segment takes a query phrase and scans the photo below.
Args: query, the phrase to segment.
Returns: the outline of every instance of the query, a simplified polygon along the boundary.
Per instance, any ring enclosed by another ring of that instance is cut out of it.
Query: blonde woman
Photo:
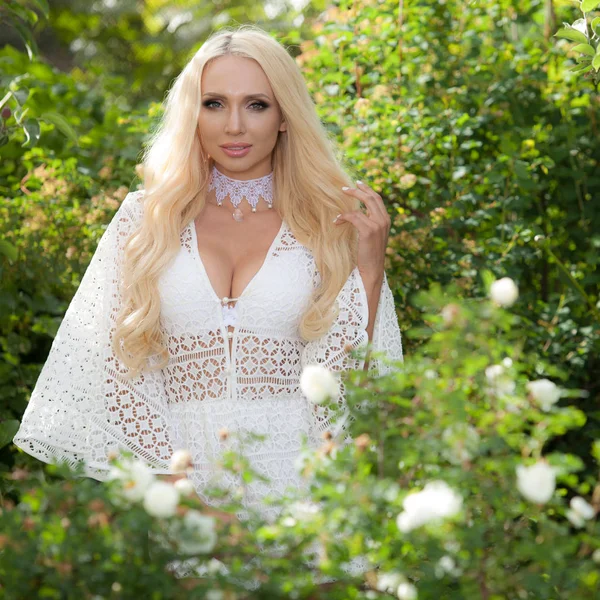
[[[105,232],[61,324],[14,441],[21,449],[45,461],[85,462],[87,474],[100,480],[107,478],[110,453],[131,450],[157,474],[172,475],[172,452],[187,449],[193,460],[189,475],[200,498],[209,505],[218,505],[205,491],[207,485],[218,484],[244,490],[243,506],[260,508],[263,499],[303,485],[297,466],[304,440],[313,448],[323,445],[325,432],[348,441],[342,372],[364,368],[384,374],[393,367],[378,357],[350,358],[349,349],[368,346],[393,361],[402,360],[401,334],[383,263],[391,221],[381,197],[365,184],[351,181],[320,121],[296,63],[272,37],[252,26],[214,33],[189,61],[167,94],[164,115],[144,155],[142,188],[128,194]],[[301,374],[307,365],[323,365],[339,383],[338,412],[312,402],[300,389]],[[217,463],[225,447],[245,452],[253,468],[269,480],[247,483],[219,468]],[[264,439],[242,441],[247,433],[263,434]],[[266,517],[277,513],[273,507],[263,507]]]

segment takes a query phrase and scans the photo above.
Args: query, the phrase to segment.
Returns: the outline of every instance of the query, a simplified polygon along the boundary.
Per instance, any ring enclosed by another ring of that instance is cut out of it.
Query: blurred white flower
[[[600,548],[598,548],[593,552],[592,557],[592,559],[595,563],[600,564]]]
[[[399,584],[397,591],[397,596],[399,600],[416,600],[417,596],[418,596],[416,587],[412,584],[408,582],[404,582]]]
[[[376,590],[383,592],[388,592],[393,593],[398,587],[402,583],[407,582],[406,577],[398,572],[390,572],[386,573],[381,573],[377,575]]]
[[[309,401],[315,404],[320,404],[324,402],[329,398],[337,398],[340,391],[340,385],[338,380],[334,374],[326,368],[321,365],[306,365],[303,370],[300,377],[300,388]]]
[[[112,466],[109,471],[108,476],[108,480],[116,480],[120,481],[122,487],[119,493],[124,499],[131,501],[138,501],[142,499],[147,489],[154,481],[154,475],[147,465],[142,461],[130,458],[124,458],[121,462],[121,466]]]
[[[304,449],[299,452],[294,461],[294,467],[298,473],[302,473],[307,466],[313,463],[316,459],[315,452],[309,449]]]
[[[489,365],[485,370],[485,375],[488,383],[487,392],[493,395],[498,396],[511,395],[515,389],[515,383],[506,372],[505,368],[502,364]]]
[[[520,493],[529,501],[539,504],[543,504],[549,501],[555,490],[555,469],[544,461],[539,461],[531,466],[518,465],[516,468],[517,480],[517,487]]]
[[[493,301],[502,306],[507,307],[512,306],[518,297],[518,289],[514,281],[510,277],[505,277],[493,282],[490,287],[490,295]]]
[[[455,324],[457,320],[460,315],[460,306],[454,303],[451,303],[444,306],[441,312],[442,318],[444,323],[446,327],[450,327]]]
[[[586,500],[579,496],[571,498],[570,505],[570,509],[565,513],[568,520],[576,527],[580,528],[584,526],[586,520],[592,519],[595,515],[595,510]]]
[[[179,501],[179,493],[173,485],[164,481],[154,481],[148,488],[145,493],[143,501],[143,505],[145,509],[150,515],[161,518],[169,517],[174,515]]]
[[[551,381],[545,378],[539,380],[531,381],[526,384],[526,387],[532,397],[542,410],[546,412],[550,411],[551,407],[560,399],[561,393],[560,389]]]
[[[225,564],[214,557],[208,562],[207,569],[210,574],[214,574],[218,573],[225,574],[229,572],[229,571]]]
[[[403,501],[404,512],[399,514],[396,521],[400,531],[408,532],[433,520],[454,516],[459,512],[462,506],[462,498],[443,481],[434,481],[427,484],[422,491],[410,494]]]
[[[206,600],[221,600],[225,597],[224,596],[222,591],[217,589],[212,589],[207,591],[205,596]]]
[[[311,501],[294,501],[289,507],[290,514],[298,521],[309,521],[314,519],[320,512],[320,507],[315,503]]]
[[[445,429],[442,435],[442,440],[448,446],[442,450],[442,454],[447,460],[453,464],[460,464],[471,459],[477,454],[480,441],[480,437],[477,431],[467,423],[454,423]]]
[[[446,555],[441,557],[435,567],[435,574],[438,579],[442,578],[447,574],[456,577],[460,576],[462,572],[457,566],[455,561],[453,557]]]
[[[179,473],[185,471],[192,466],[192,458],[191,454],[188,450],[184,449],[176,450],[172,455],[170,463],[171,469],[174,473]]]
[[[195,488],[191,480],[185,478],[181,478],[174,483],[174,486],[181,496],[192,496],[195,492]]]
[[[214,517],[204,515],[196,510],[188,510],[183,519],[184,530],[179,541],[180,548],[184,553],[193,554],[210,552],[215,546],[217,539],[215,528],[215,521]]]

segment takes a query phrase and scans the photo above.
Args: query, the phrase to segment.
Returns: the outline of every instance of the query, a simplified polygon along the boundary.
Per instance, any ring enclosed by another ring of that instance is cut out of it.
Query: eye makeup
[[[216,103],[220,103],[220,101],[215,99],[211,99],[203,101],[202,105],[207,108],[211,109],[215,108],[211,105]],[[250,106],[257,106],[260,108],[255,110],[263,110],[269,107],[270,106],[266,103],[261,101],[258,101],[251,103]]]

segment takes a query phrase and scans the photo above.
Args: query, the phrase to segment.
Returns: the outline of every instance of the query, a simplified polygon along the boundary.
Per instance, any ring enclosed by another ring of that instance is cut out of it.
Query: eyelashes
[[[255,102],[254,102],[249,106],[256,106],[260,107],[256,109],[253,109],[259,112],[269,107],[270,106],[266,103],[259,101]],[[206,100],[201,104],[205,107],[209,109],[213,109],[216,108],[210,105],[214,104],[220,104],[220,102],[216,100]]]

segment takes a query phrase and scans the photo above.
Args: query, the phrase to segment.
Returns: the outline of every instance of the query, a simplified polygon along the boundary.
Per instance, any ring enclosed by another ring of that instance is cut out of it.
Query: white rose
[[[412,584],[408,582],[400,583],[397,589],[397,597],[401,600],[416,600],[417,596],[417,591],[416,587]]]
[[[569,521],[576,527],[580,528],[584,526],[586,520],[592,519],[595,515],[595,510],[591,505],[580,496],[576,496],[571,499],[570,504],[570,510],[567,510],[565,514]]]
[[[435,567],[435,573],[436,577],[441,579],[445,574],[449,574],[455,577],[459,576],[461,574],[461,570],[457,566],[454,558],[448,555],[444,555],[446,556],[441,557]]]
[[[211,551],[215,546],[217,539],[215,528],[215,521],[214,517],[204,515],[198,511],[194,510],[190,510],[183,516],[183,523],[184,529],[182,533],[182,537],[179,542],[182,552],[189,554],[206,553]]]
[[[315,404],[320,404],[324,402],[329,398],[337,398],[340,391],[340,385],[338,379],[326,368],[320,365],[307,365],[304,368],[300,377],[300,388],[309,401]]]
[[[403,501],[404,512],[400,513],[397,518],[397,525],[400,531],[407,532],[431,521],[453,516],[459,512],[462,506],[462,498],[443,481],[434,481],[427,484],[422,491],[410,494]]]
[[[144,496],[143,504],[145,509],[150,515],[161,518],[169,517],[174,515],[179,501],[179,493],[173,485],[164,481],[154,481],[148,488]]]
[[[121,460],[121,466],[112,466],[108,475],[108,480],[119,480],[122,486],[118,494],[125,499],[131,501],[140,501],[148,488],[154,481],[154,475],[147,465],[143,462],[135,459],[128,458]]]
[[[517,487],[520,493],[529,501],[539,504],[543,504],[549,501],[555,490],[555,470],[546,461],[540,461],[529,467],[521,465],[516,466],[517,482]]]
[[[304,522],[313,520],[320,512],[320,507],[315,503],[311,501],[294,501],[289,507],[289,511],[293,518],[299,521],[304,521]]]
[[[174,484],[174,486],[181,496],[192,496],[195,492],[195,488],[191,480],[185,478],[177,480]]]
[[[512,306],[518,297],[518,289],[512,278],[505,277],[493,282],[490,287],[490,295],[493,301],[502,306],[507,307]]]
[[[543,411],[548,412],[551,408],[559,399],[561,395],[560,389],[551,381],[547,379],[539,379],[541,380],[531,381],[526,384],[527,389],[533,398]]]
[[[479,447],[480,437],[477,431],[471,426],[466,423],[455,423],[446,428],[442,434],[442,441],[449,446],[442,451],[443,456],[452,464],[460,464],[465,461],[470,460],[476,455]]]
[[[192,466],[192,458],[191,454],[188,450],[184,449],[176,450],[172,455],[170,463],[171,469],[174,473],[179,473],[185,471]]]
[[[377,575],[376,590],[383,592],[388,592],[393,593],[394,589],[395,591],[401,583],[405,583],[407,581],[405,577],[401,574],[397,572],[389,572]]]
[[[226,574],[229,572],[228,569],[224,563],[213,557],[207,564],[207,571],[211,574],[215,574],[219,573],[222,574]]]
[[[488,366],[485,370],[485,374],[488,384],[488,391],[490,394],[500,396],[509,395],[513,393],[515,389],[515,383],[506,373],[504,365],[499,364],[498,364]]]

